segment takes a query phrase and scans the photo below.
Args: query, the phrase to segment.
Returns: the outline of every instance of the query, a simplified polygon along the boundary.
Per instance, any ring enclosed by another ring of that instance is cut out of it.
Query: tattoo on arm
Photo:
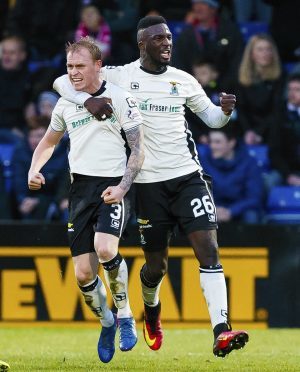
[[[125,172],[119,186],[124,190],[128,191],[135,178],[140,170],[144,160],[144,144],[143,146],[144,139],[142,127],[141,125],[125,132],[127,141],[129,146],[131,150],[131,154],[130,154]]]

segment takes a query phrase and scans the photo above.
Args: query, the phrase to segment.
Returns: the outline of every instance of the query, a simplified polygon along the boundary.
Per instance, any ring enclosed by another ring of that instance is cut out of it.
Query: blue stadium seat
[[[5,182],[5,188],[7,192],[10,192],[12,187],[12,167],[11,163],[14,151],[16,145],[12,143],[0,143],[0,162],[2,163]]]
[[[271,189],[268,199],[267,206],[267,222],[282,223],[300,223],[300,187],[288,186],[276,186]]]
[[[188,25],[184,22],[180,21],[168,21],[168,26],[171,32],[173,37],[173,41],[177,41],[176,40],[179,35],[187,26]]]
[[[243,22],[239,23],[239,27],[245,42],[246,43],[249,39],[251,37],[256,34],[264,33],[268,33],[269,31],[269,27],[267,23],[261,22],[256,22],[251,21],[247,22]]]
[[[254,157],[257,162],[257,164],[262,170],[262,171],[266,172],[270,170],[270,168],[269,149],[267,145],[247,145],[248,151],[250,156]]]

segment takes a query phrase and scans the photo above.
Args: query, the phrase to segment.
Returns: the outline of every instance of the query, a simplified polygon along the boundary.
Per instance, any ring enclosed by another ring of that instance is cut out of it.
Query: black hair
[[[231,140],[233,139],[237,140],[238,138],[238,134],[234,124],[230,123],[229,124],[223,127],[219,128],[214,128],[209,131],[212,132],[222,132],[227,139],[227,140]]]
[[[300,82],[300,73],[294,73],[289,76],[288,77],[287,82],[289,83],[293,81],[297,81]]]
[[[144,29],[157,24],[167,24],[167,22],[165,18],[161,16],[147,16],[139,20],[137,27],[137,31]]]

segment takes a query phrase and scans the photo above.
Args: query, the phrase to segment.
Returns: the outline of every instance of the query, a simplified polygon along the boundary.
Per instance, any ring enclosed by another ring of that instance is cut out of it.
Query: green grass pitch
[[[212,354],[212,336],[210,330],[172,329],[166,329],[164,343],[160,351],[154,352],[147,348],[140,330],[138,343],[132,351],[123,354],[118,348],[118,337],[116,341],[116,352],[112,362],[103,365],[98,359],[96,348],[99,332],[96,328],[88,328],[83,326],[79,328],[57,327],[47,328],[29,327],[12,327],[0,329],[0,358],[10,364],[10,371],[73,371],[140,371],[144,372],[177,371],[269,371],[300,371],[300,329],[291,330],[287,329],[255,330],[250,330],[250,341],[243,350],[234,351],[224,359],[215,358]]]

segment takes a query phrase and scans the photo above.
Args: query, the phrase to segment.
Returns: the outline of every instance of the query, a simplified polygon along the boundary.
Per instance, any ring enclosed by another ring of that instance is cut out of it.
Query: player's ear
[[[102,60],[96,60],[95,63],[98,71],[99,69],[99,72],[102,66]]]
[[[138,42],[138,46],[140,50],[145,50],[145,44],[142,40]]]

